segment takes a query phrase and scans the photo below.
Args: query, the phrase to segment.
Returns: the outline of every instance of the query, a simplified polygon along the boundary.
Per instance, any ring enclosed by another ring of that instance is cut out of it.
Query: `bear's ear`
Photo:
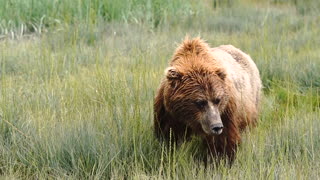
[[[168,67],[167,69],[166,67],[165,74],[168,80],[172,80],[179,79],[183,76],[182,75],[175,67]]]
[[[217,75],[223,80],[225,80],[226,76],[225,72],[221,69],[218,69],[216,72]]]

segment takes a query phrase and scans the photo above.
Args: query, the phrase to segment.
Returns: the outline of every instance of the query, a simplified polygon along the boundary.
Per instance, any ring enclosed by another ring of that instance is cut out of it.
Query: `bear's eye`
[[[207,105],[207,101],[205,100],[197,100],[199,101],[195,101],[195,103],[199,108],[203,108]]]
[[[217,98],[213,100],[213,103],[217,105],[218,104],[220,103],[221,99]]]

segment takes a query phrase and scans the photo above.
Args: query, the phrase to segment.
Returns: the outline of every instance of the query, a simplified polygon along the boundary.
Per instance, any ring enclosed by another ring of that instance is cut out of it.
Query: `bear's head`
[[[229,101],[229,98],[225,72],[221,69],[217,68],[210,69],[208,64],[198,64],[196,63],[186,68],[186,66],[173,65],[167,68],[165,72],[167,84],[164,89],[164,104],[166,111],[168,111],[173,118],[182,123],[193,130],[193,131],[203,135],[218,135],[222,133],[223,129],[223,123],[221,119],[222,114]]]

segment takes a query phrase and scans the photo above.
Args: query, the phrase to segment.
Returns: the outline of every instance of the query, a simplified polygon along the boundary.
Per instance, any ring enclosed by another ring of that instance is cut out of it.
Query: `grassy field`
[[[297,1],[293,0],[251,0],[205,1],[133,0],[106,1],[90,0],[79,1],[23,0],[0,0],[0,178],[17,179],[190,179],[320,179],[320,2],[316,0]],[[212,164],[205,168],[203,162],[197,158],[201,153],[199,146],[199,139],[195,137],[189,142],[170,151],[155,139],[152,132],[153,112],[153,98],[169,60],[177,44],[183,40],[186,34],[193,37],[201,36],[212,46],[223,44],[233,44],[249,54],[255,61],[260,71],[264,87],[264,94],[259,125],[253,131],[243,133],[243,141],[234,163],[231,167],[223,163],[218,166]]]

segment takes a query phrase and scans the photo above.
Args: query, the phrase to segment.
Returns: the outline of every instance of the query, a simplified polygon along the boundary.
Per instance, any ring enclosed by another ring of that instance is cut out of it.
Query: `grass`
[[[297,1],[236,1],[232,3],[217,1],[204,1],[200,3],[193,1],[127,1],[22,1],[16,0],[8,1],[0,0],[0,95],[0,178],[14,179],[187,179],[319,179],[320,175],[320,93],[319,18],[319,2],[310,0],[303,4]],[[257,64],[264,84],[264,95],[258,127],[243,134],[243,143],[232,166],[224,164],[217,166],[213,164],[205,168],[199,157],[201,153],[198,138],[194,137],[192,141],[170,151],[155,139],[152,131],[153,109],[153,98],[174,48],[187,35],[204,37],[213,47],[222,44],[233,44],[251,55]]]

